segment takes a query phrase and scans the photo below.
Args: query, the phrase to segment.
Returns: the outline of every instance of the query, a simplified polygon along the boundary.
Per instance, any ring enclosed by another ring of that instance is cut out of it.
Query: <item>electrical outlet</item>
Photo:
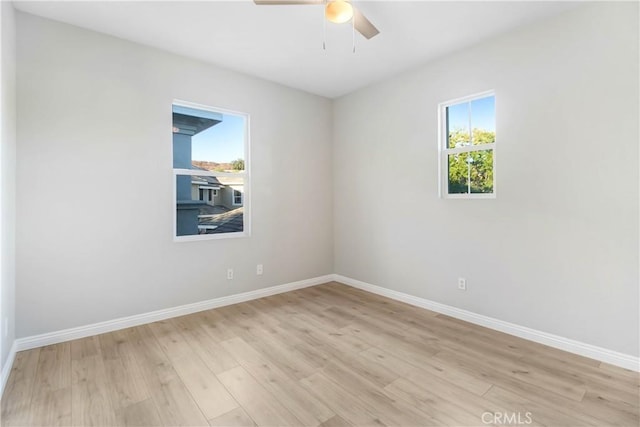
[[[258,275],[262,275],[263,273],[263,265],[261,264],[257,264],[256,270],[256,274]]]
[[[458,278],[458,289],[461,290],[466,291],[466,279],[464,278]]]
[[[227,271],[227,278],[228,280],[232,280],[234,276],[234,274],[233,269],[229,268]]]

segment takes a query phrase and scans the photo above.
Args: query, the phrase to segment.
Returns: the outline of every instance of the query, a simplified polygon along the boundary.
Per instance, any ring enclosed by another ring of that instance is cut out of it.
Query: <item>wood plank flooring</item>
[[[134,426],[179,425],[200,426],[430,426],[535,425],[554,426],[639,426],[639,374],[524,340],[335,283],[330,283],[209,311],[18,353],[2,401],[2,426]]]

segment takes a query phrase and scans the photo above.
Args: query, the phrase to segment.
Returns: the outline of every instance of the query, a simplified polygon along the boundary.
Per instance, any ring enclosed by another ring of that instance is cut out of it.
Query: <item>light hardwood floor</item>
[[[465,426],[500,425],[593,426],[612,425],[639,426],[639,375],[635,373],[514,337],[338,284],[332,283],[97,336],[18,353],[2,401],[2,426],[37,425],[109,426],[122,425],[301,426]]]

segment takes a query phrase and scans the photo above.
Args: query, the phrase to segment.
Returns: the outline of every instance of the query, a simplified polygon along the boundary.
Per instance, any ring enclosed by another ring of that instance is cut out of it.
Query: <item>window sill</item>
[[[441,197],[441,198],[446,199],[496,199],[496,195],[495,193],[489,194],[481,194],[475,193],[477,194],[446,194]]]
[[[246,231],[241,232],[224,233],[216,234],[202,234],[196,235],[178,236],[174,236],[173,241],[178,243],[183,242],[203,241],[212,240],[216,240],[238,238],[250,237],[250,232]]]

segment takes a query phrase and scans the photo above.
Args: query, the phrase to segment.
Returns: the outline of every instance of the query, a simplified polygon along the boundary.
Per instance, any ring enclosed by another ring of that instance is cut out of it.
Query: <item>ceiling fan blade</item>
[[[379,34],[379,30],[356,8],[354,6],[354,26],[356,30],[362,34],[365,38],[370,39],[378,34]]]
[[[255,5],[309,5],[324,4],[324,0],[254,0]]]

